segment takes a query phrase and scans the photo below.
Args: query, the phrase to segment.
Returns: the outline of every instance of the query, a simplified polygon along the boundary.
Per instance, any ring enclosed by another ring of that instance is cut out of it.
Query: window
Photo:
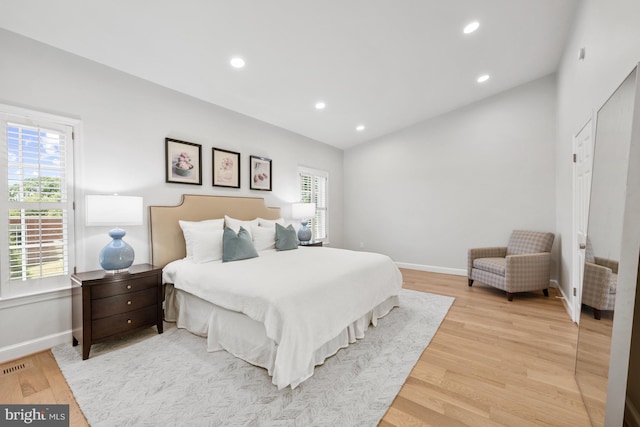
[[[308,226],[312,231],[314,240],[320,240],[324,241],[328,239],[328,172],[300,167],[298,171],[299,175],[300,201],[307,203],[312,202],[316,204],[316,213],[315,217],[310,219]]]
[[[73,163],[73,129],[71,125],[39,118],[37,113],[14,115],[10,113],[1,113],[2,132],[0,137],[2,154],[0,187],[5,208],[0,209],[1,232],[0,254],[1,298],[44,292],[69,285],[70,264],[73,238]]]

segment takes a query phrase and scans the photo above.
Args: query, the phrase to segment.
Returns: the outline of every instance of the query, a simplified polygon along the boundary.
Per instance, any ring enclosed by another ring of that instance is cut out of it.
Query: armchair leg
[[[601,320],[601,310],[599,309],[595,309],[595,308],[593,309],[594,319],[599,320]]]
[[[548,288],[544,288],[546,289],[543,289],[543,293],[545,297],[548,297],[549,295]]]
[[[507,295],[508,301],[511,301],[509,302],[513,301],[514,294],[513,293],[507,292]]]
[[[468,279],[468,286],[471,287],[474,281],[473,279]]]

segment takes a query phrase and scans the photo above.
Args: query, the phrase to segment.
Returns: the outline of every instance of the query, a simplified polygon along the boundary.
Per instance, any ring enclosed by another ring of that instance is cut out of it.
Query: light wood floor
[[[70,389],[50,351],[46,351],[0,365],[0,403],[5,404],[69,404],[70,426],[89,426],[77,404]],[[26,366],[21,369],[14,369],[22,364]]]
[[[405,288],[439,294],[454,296],[456,300],[434,338],[422,355],[380,425],[384,427],[395,426],[523,426],[557,426],[578,427],[590,425],[574,376],[577,335],[577,327],[570,319],[561,301],[557,299],[555,289],[550,290],[548,299],[541,292],[516,294],[513,302],[508,302],[504,292],[476,283],[468,288],[466,277],[403,270]]]
[[[397,426],[510,426],[561,426],[574,427],[589,426],[589,421],[574,378],[577,329],[552,289],[547,299],[540,293],[517,294],[510,304],[503,292],[475,283],[470,289],[465,278],[403,269],[404,288],[453,296],[456,300],[433,340],[423,354],[380,424],[384,427]],[[24,404],[69,403],[72,427],[87,425],[51,353],[47,351],[0,366],[0,402]],[[1,375],[4,370],[20,363],[32,365],[17,372]]]

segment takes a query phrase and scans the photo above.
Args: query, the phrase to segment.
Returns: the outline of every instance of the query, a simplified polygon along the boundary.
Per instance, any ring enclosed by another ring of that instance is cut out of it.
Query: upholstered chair
[[[585,255],[585,262],[583,279],[582,300],[582,304],[586,305],[593,308],[594,319],[601,320],[601,310],[614,310],[618,274],[618,262],[616,261],[594,256],[590,242],[587,238],[587,245]]]
[[[554,233],[518,230],[512,232],[507,247],[471,248],[468,252],[468,285],[471,286],[475,280],[506,291],[508,300],[512,301],[515,293],[539,290],[543,290],[544,295],[548,297],[548,288],[550,279],[551,257],[550,253],[554,239]]]

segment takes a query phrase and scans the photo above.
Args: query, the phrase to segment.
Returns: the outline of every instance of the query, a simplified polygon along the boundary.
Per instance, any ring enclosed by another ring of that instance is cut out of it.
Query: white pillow
[[[255,225],[256,226],[260,225],[257,218],[253,220],[248,221],[236,219],[225,215],[224,219],[226,226],[232,229],[237,233],[238,233],[241,226],[247,230],[251,236],[251,227]]]
[[[275,249],[275,225],[272,227],[255,226],[255,224],[252,228],[252,233],[254,245],[258,252],[270,249]]]
[[[275,220],[271,220],[265,219],[258,217],[257,219],[259,224],[257,225],[264,227],[274,227],[275,229],[275,224],[277,223],[284,226],[285,222],[283,218],[279,218]]]
[[[217,219],[198,221],[187,221],[179,220],[179,224],[183,232],[186,246],[186,258],[193,258],[193,240],[199,233],[207,231],[222,230],[224,229],[224,219]]]
[[[197,263],[203,263],[222,259],[223,251],[223,238],[224,230],[208,230],[199,233],[194,237],[192,249],[193,251],[193,261]]]

